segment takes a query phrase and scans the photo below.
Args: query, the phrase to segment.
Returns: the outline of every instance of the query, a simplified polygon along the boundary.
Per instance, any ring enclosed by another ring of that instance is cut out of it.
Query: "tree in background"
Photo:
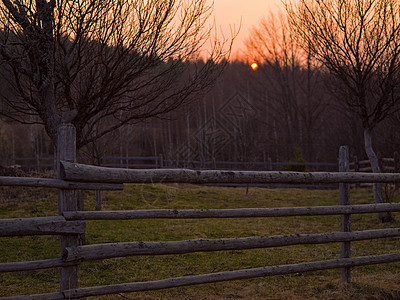
[[[364,130],[364,146],[374,172],[381,172],[377,156],[373,150],[371,134],[376,125],[394,112],[399,109],[400,95],[399,91],[400,85],[400,5],[398,1],[392,0],[301,0],[294,2],[288,2],[287,8],[293,27],[305,51],[323,64],[333,77],[331,88],[337,100],[358,115]],[[382,203],[381,184],[375,184],[374,189],[375,202]],[[390,220],[390,214],[379,214],[382,221]]]
[[[287,15],[271,13],[268,17],[264,18],[257,27],[253,28],[246,43],[247,52],[250,59],[257,60],[262,64],[258,71],[264,75],[258,85],[264,89],[265,96],[261,97],[261,105],[269,112],[264,121],[276,132],[271,132],[269,136],[276,136],[279,130],[285,137],[287,159],[295,151],[299,151],[298,146],[309,160],[315,160],[316,154],[313,146],[318,137],[317,133],[323,122],[323,114],[328,104],[328,100],[320,87],[321,77],[311,56],[301,49],[296,40],[296,34],[290,26]]]
[[[77,129],[77,148],[90,143],[125,124],[169,112],[188,100],[194,95],[204,93],[221,70],[222,61],[230,52],[230,44],[216,41],[204,63],[200,63],[194,68],[186,62],[199,59],[199,50],[210,37],[212,28],[206,29],[206,22],[212,10],[203,0],[186,1],[182,0],[113,0],[107,1],[79,0],[75,1],[57,0],[0,0],[0,24],[1,28],[0,61],[8,67],[2,73],[12,94],[0,92],[4,104],[1,113],[9,118],[26,124],[35,123],[43,124],[51,140],[56,144],[58,126],[64,122],[71,122]]]

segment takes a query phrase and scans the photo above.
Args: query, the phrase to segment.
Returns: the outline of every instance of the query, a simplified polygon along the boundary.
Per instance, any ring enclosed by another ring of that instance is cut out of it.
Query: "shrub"
[[[287,165],[282,167],[282,170],[286,171],[305,172],[309,172],[311,171],[307,165],[297,164],[300,163],[307,163],[307,161],[301,155],[299,147],[296,147],[294,151],[294,159],[292,160],[287,161],[287,163],[297,163],[294,165]]]

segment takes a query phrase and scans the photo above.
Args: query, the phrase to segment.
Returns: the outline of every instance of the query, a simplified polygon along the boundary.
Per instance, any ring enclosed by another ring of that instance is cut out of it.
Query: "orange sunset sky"
[[[237,31],[241,21],[241,28],[239,34],[236,39],[233,46],[232,57],[233,58],[242,56],[242,53],[245,49],[243,42],[249,35],[249,31],[253,26],[257,26],[259,23],[261,18],[269,14],[270,11],[275,11],[283,10],[283,6],[280,0],[214,0],[214,11],[212,17],[216,24],[218,31],[224,33],[225,37],[229,37],[231,34],[231,28],[236,28]],[[210,4],[213,0],[209,0]]]

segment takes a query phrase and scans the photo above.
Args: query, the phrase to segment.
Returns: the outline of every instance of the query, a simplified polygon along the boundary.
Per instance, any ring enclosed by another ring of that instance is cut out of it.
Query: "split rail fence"
[[[379,164],[382,173],[400,173],[400,157],[398,152],[394,152],[392,158],[379,158]],[[359,160],[357,156],[353,156],[353,160],[349,163],[350,171],[353,172],[365,172],[370,173],[372,172],[372,168],[369,160]],[[365,187],[369,187],[373,184],[369,183],[363,183],[357,184],[351,186],[352,188]],[[391,187],[398,190],[399,185],[398,182]],[[388,184],[385,188],[390,187]]]
[[[281,170],[290,167],[296,166],[305,167],[314,171],[330,171],[337,170],[337,163],[327,162],[273,162],[270,157],[263,160],[265,161],[223,161],[209,160],[205,161],[193,160],[178,160],[166,159],[161,154],[157,156],[124,156],[116,157],[108,156],[101,159],[100,166],[122,168],[135,168],[149,169],[156,168],[187,168],[203,170],[206,169],[231,170],[257,170],[264,171]],[[36,170],[37,172],[50,169],[54,169],[57,160],[53,157],[43,157],[37,158],[27,157],[25,158],[0,158],[0,164],[6,167],[17,167],[26,170]],[[79,157],[78,160],[81,163],[88,163],[92,160],[87,157]]]
[[[347,147],[341,147],[339,154],[339,172],[315,172],[311,173],[262,171],[197,171],[186,169],[159,169],[145,170],[119,169],[91,166],[74,163],[75,153],[75,135],[73,126],[66,125],[60,128],[59,137],[59,157],[58,179],[0,177],[0,185],[17,186],[45,186],[59,189],[59,216],[49,217],[0,220],[0,236],[43,235],[61,235],[61,257],[37,261],[0,263],[0,272],[28,271],[49,268],[60,268],[60,292],[35,295],[10,297],[6,299],[74,299],[93,296],[153,290],[208,283],[337,268],[341,268],[341,280],[350,283],[350,267],[395,262],[400,261],[400,253],[355,257],[350,256],[351,241],[356,241],[400,236],[400,228],[357,231],[352,232],[350,226],[350,214],[400,212],[400,203],[386,203],[362,205],[350,205],[349,183],[378,183],[400,182],[400,173],[380,174],[349,172],[348,151]],[[274,184],[278,183],[293,184],[339,183],[339,206],[229,209],[176,210],[163,209],[126,211],[80,211],[75,191],[79,189],[108,189],[119,190],[123,188],[123,183],[186,183],[197,184],[220,183],[263,183]],[[270,266],[248,269],[172,278],[160,280],[78,288],[78,269],[80,264],[86,261],[141,255],[155,255],[180,254],[193,252],[253,249],[258,248],[281,247],[290,245],[334,243],[341,243],[339,259]],[[181,241],[108,243],[87,245],[80,244],[80,237],[85,231],[85,220],[120,220],[153,218],[176,219],[203,218],[236,218],[306,216],[316,215],[341,215],[341,232],[333,232],[318,234],[302,234],[220,239],[197,239]]]

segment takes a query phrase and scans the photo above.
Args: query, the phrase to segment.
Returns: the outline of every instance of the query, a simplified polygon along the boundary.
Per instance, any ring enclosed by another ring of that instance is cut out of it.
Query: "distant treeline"
[[[283,68],[260,63],[257,71],[253,71],[246,62],[235,61],[228,64],[226,71],[220,76],[213,89],[200,99],[196,99],[161,118],[154,118],[129,124],[80,149],[81,156],[91,157],[91,163],[97,164],[106,156],[128,157],[133,156],[162,156],[165,161],[205,161],[262,162],[270,160],[274,163],[279,162],[323,162],[336,163],[339,145],[349,145],[351,156],[357,155],[361,160],[366,158],[363,147],[362,126],[354,114],[339,108],[326,89],[324,83],[330,77],[318,69],[308,69],[299,65]],[[31,157],[46,157],[54,154],[54,148],[41,125],[21,125],[4,120],[0,124],[0,158]],[[400,147],[400,139],[398,130],[400,123],[400,114],[395,114],[379,124],[374,133],[374,145],[380,157],[391,157]]]

